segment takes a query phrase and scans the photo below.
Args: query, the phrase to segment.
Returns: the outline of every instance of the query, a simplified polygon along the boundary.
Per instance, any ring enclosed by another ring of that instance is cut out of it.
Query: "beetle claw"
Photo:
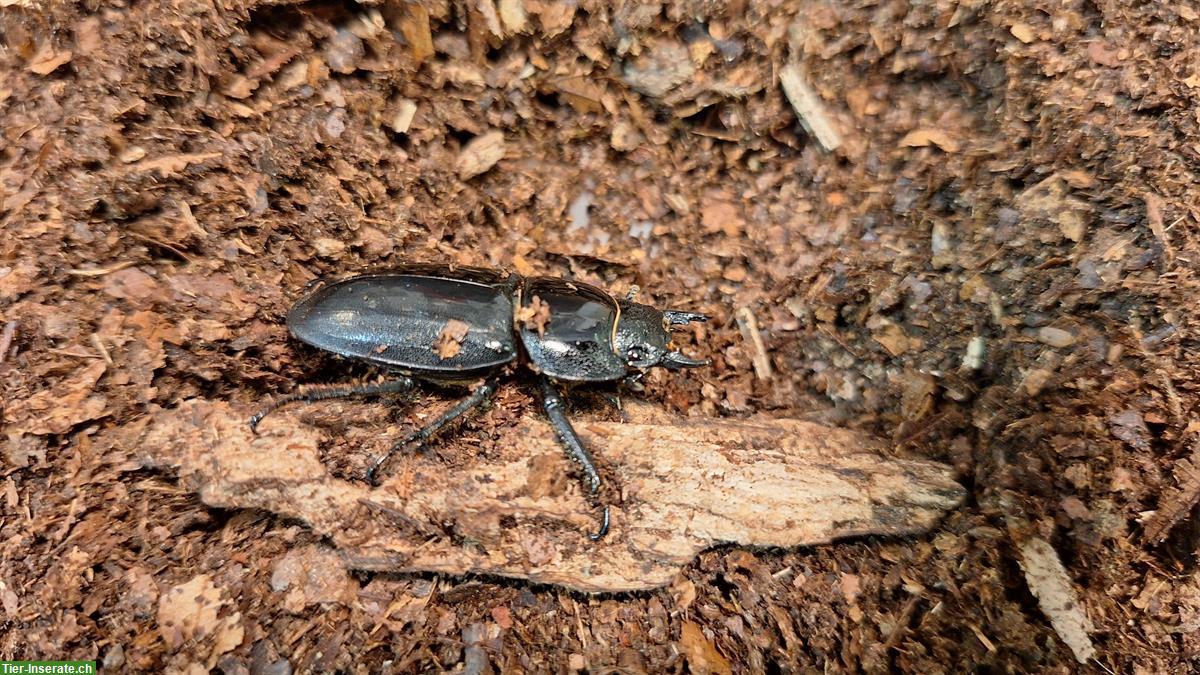
[[[607,504],[603,506],[603,514],[600,528],[598,532],[588,534],[589,539],[593,541],[598,541],[605,537],[609,530],[610,524],[610,508]]]
[[[391,456],[391,451],[375,459],[365,475],[367,482],[374,487],[377,487],[381,484],[378,476],[379,471]]]

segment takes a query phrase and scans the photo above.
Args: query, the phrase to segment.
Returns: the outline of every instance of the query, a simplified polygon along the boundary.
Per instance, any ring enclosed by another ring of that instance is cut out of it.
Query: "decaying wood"
[[[824,150],[830,152],[837,149],[842,143],[841,136],[829,116],[821,99],[808,83],[803,70],[798,64],[793,63],[783,67],[779,72],[780,82],[786,96],[795,111],[800,122],[809,133],[813,135]]]
[[[648,412],[633,409],[635,424],[579,420],[576,427],[620,487],[620,502],[613,505],[613,533],[596,545],[583,535],[595,526],[596,511],[584,497],[547,424],[534,414],[499,440],[495,458],[451,472],[431,452],[400,457],[380,488],[334,478],[318,458],[319,430],[300,423],[295,413],[280,412],[256,437],[247,430],[246,414],[225,404],[191,399],[174,410],[160,410],[125,432],[121,442],[140,449],[147,465],[176,468],[183,481],[199,490],[203,502],[216,507],[259,508],[302,520],[337,545],[350,567],[375,570],[497,574],[593,592],[644,589],[664,585],[702,549],[721,543],[777,547],[817,544],[864,534],[900,535],[924,532],[965,494],[945,465],[886,457],[878,441],[858,433],[794,420],[759,419],[743,420],[647,419]]]
[[[1194,444],[1190,457],[1178,461],[1173,468],[1178,487],[1165,490],[1160,500],[1159,507],[1144,525],[1143,536],[1146,541],[1156,543],[1163,541],[1172,528],[1189,514],[1200,501],[1200,440]]]

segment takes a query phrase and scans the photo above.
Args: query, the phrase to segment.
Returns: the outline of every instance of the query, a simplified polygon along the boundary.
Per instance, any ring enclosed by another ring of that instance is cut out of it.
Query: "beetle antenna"
[[[678,310],[665,310],[663,313],[665,319],[671,325],[686,325],[692,322],[705,322],[709,319],[706,315],[698,313]]]

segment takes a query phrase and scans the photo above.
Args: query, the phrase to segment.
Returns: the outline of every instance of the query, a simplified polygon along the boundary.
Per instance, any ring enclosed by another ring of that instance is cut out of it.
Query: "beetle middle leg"
[[[377,484],[377,475],[382,466],[399,450],[410,447],[419,447],[440,431],[443,427],[487,401],[496,390],[498,383],[494,380],[487,380],[475,389],[465,398],[418,430],[394,444],[387,452],[375,459],[366,474],[366,479],[373,484]]]
[[[249,419],[250,430],[257,433],[257,427],[265,416],[277,409],[294,402],[310,403],[325,400],[358,396],[366,397],[405,392],[413,388],[414,382],[411,378],[399,376],[395,379],[368,385],[315,385],[303,387],[298,391],[275,398],[263,409]]]
[[[547,377],[542,377],[540,382],[545,410],[560,442],[566,451],[569,458],[578,464],[584,473],[585,483],[591,497],[596,499],[601,485],[601,479],[593,460],[566,415],[564,401],[552,382]],[[598,541],[607,534],[610,524],[610,512],[608,504],[604,504],[600,530],[587,536],[594,541]]]

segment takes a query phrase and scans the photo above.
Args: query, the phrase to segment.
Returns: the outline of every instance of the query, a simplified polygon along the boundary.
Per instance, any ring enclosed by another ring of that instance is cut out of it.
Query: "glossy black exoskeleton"
[[[418,447],[450,422],[485,402],[497,387],[499,375],[511,364],[522,363],[538,375],[545,410],[566,453],[582,468],[586,489],[595,498],[602,482],[590,455],[567,418],[556,383],[606,382],[639,377],[646,369],[658,366],[675,369],[708,365],[708,361],[689,358],[671,347],[670,327],[707,319],[703,314],[672,310],[663,311],[633,301],[633,294],[622,300],[590,285],[556,278],[526,277],[478,268],[413,265],[385,272],[364,274],[321,284],[294,304],[287,316],[288,331],[296,338],[314,347],[388,369],[396,378],[372,385],[335,387],[315,386],[278,398],[250,420],[254,429],[267,413],[289,402],[396,393],[412,388],[416,379],[445,384],[478,383],[467,397],[376,459],[366,475],[372,482],[388,458],[399,449]],[[609,509],[605,505],[600,530],[589,537],[600,539],[609,528]]]

